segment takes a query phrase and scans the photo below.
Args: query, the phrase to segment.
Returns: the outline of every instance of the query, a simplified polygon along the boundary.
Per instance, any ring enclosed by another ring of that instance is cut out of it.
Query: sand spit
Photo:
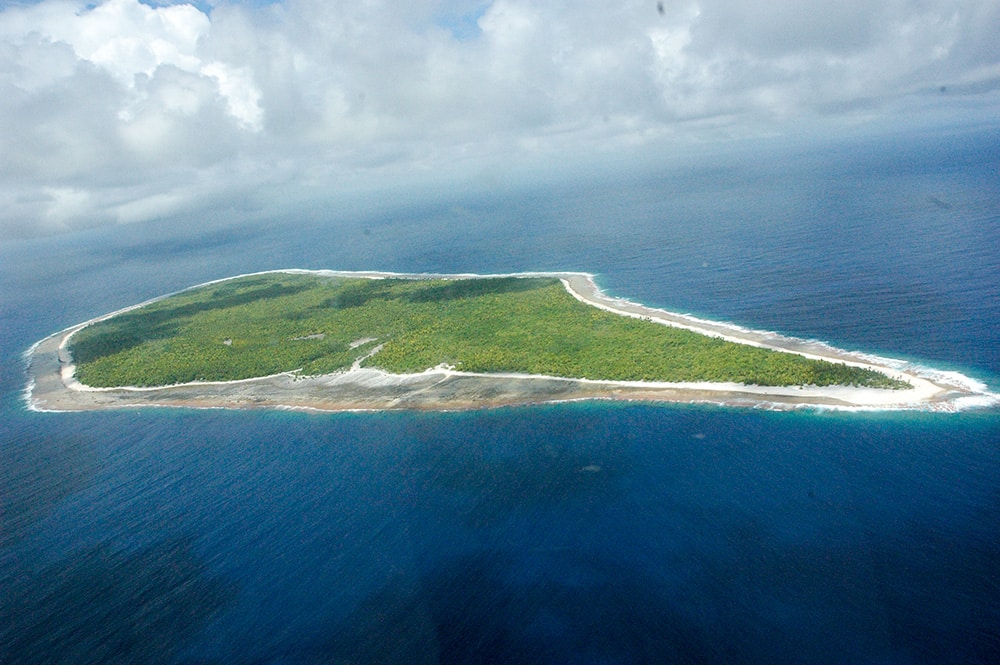
[[[852,410],[919,410],[952,411],[1000,404],[1000,396],[987,391],[985,386],[960,374],[910,366],[903,362],[840,350],[819,342],[813,342],[673,313],[610,297],[600,291],[592,275],[584,273],[517,273],[504,275],[442,274],[410,274],[375,272],[315,271],[297,269],[273,272],[306,273],[331,276],[381,278],[557,277],[578,300],[622,315],[642,318],[735,342],[878,370],[909,382],[914,387],[905,391],[835,386],[768,387],[730,383],[670,383],[602,381],[519,374],[481,374],[458,372],[443,366],[415,374],[397,375],[355,364],[349,371],[306,378],[292,372],[231,382],[200,382],[154,388],[94,388],[80,384],[74,377],[75,368],[68,349],[71,336],[83,327],[153,301],[149,301],[84,322],[39,341],[26,352],[30,378],[24,394],[29,408],[40,411],[76,411],[152,406],[199,408],[279,408],[326,411],[384,410],[460,410],[539,403],[598,399],[702,403],[770,409],[817,408]]]

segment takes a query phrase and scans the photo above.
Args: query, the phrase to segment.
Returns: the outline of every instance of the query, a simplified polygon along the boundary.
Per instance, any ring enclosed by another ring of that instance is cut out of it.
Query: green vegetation
[[[71,338],[78,379],[91,386],[156,386],[200,380],[219,381],[249,378],[289,371],[312,375],[347,369],[360,357],[363,364],[398,373],[421,371],[444,363],[469,372],[515,372],[595,379],[667,381],[730,381],[762,385],[857,385],[892,388],[908,387],[877,372],[729,342],[604,311],[575,300],[555,278],[492,278],[443,280],[334,278],[302,274],[278,273],[238,278],[186,291],[84,328]]]

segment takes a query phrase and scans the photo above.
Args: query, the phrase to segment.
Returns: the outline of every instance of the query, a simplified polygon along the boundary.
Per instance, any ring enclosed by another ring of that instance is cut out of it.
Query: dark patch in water
[[[193,544],[188,538],[173,538],[132,554],[117,553],[104,546],[81,552],[45,568],[15,571],[0,583],[0,661],[6,665],[141,663],[171,663],[180,650],[237,596],[231,584],[209,577],[205,567],[193,551]]]
[[[66,498],[88,486],[97,466],[94,456],[94,444],[89,435],[76,432],[67,434],[58,430],[49,433],[37,425],[29,430],[7,437],[5,432],[0,432],[4,447],[0,463],[0,550],[14,545],[29,534],[33,525],[45,517]]]
[[[554,411],[549,415],[550,425],[562,434],[557,440],[548,436],[549,426],[533,427],[528,420],[521,424],[492,415],[481,415],[477,420],[477,436],[474,440],[443,438],[440,431],[428,430],[407,467],[414,473],[410,481],[422,484],[413,492],[435,504],[421,506],[437,514],[457,513],[466,526],[477,529],[489,527],[513,515],[526,513],[539,508],[554,507],[572,500],[605,505],[621,492],[620,484],[630,465],[628,457],[623,451],[623,440],[631,436],[631,432],[614,429],[613,423],[587,415]],[[494,429],[494,420],[504,425]]]
[[[688,663],[721,662],[724,657],[712,636],[702,630],[676,606],[664,586],[620,563],[583,554],[568,554],[563,566],[573,573],[558,579],[523,575],[517,558],[502,552],[485,552],[446,560],[415,582],[400,577],[371,595],[347,620],[337,626],[328,642],[311,653],[314,662],[471,664],[476,663],[580,663],[592,662],[647,663],[655,662]]]

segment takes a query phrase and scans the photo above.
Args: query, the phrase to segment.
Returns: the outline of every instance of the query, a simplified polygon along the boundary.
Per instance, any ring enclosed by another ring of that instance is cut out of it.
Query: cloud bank
[[[318,0],[197,4],[108,0],[96,4],[64,0],[6,4],[0,12],[0,235],[6,238],[151,219],[234,206],[265,210],[283,200],[368,191],[410,179],[445,179],[517,165],[549,166],[643,150],[669,152],[678,145],[789,130],[813,123],[865,123],[892,116],[908,121],[924,113],[947,117],[994,109],[1000,85],[1000,4],[993,0],[895,0],[874,5],[858,0],[696,0],[630,1],[414,0],[410,2]]]

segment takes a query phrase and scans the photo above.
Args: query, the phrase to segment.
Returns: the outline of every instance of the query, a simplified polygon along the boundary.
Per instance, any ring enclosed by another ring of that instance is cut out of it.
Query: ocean
[[[954,413],[795,411],[593,402],[448,413],[347,413],[158,409],[95,413],[35,413],[24,407],[24,352],[38,339],[80,321],[164,293],[232,274],[289,267],[423,272],[587,271],[610,293],[651,305],[955,371],[1000,390],[1000,131],[980,128],[833,142],[819,150],[761,146],[758,152],[706,157],[687,168],[650,166],[612,176],[337,210],[314,204],[275,218],[228,225],[199,219],[118,227],[0,245],[0,664],[62,663],[293,664],[333,663],[1000,663],[1000,410],[993,406]]]

